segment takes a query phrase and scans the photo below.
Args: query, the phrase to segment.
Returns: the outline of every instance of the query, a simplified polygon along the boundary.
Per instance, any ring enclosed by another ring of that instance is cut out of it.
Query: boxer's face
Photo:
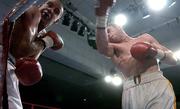
[[[39,25],[40,27],[38,28],[43,29],[57,21],[61,16],[63,13],[63,7],[61,2],[59,1],[61,0],[49,0],[44,4],[39,8],[39,9],[41,13],[41,20]]]
[[[107,28],[108,36],[110,42],[115,43],[123,41],[123,40],[126,36],[127,34],[123,31],[121,27],[114,25],[112,25]]]

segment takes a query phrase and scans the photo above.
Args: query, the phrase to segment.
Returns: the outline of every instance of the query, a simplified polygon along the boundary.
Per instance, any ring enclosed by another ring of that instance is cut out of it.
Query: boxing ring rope
[[[25,102],[23,102],[23,105],[26,105],[31,107],[31,109],[43,108],[46,109],[62,109],[60,108],[53,107],[42,105],[36,104]]]
[[[24,1],[20,1],[20,2],[16,4],[15,8],[13,8],[13,9],[10,13],[10,17],[9,18],[10,22],[16,22],[14,21],[18,18],[26,11],[33,5],[37,3],[37,1],[43,1],[41,0],[22,0]]]
[[[3,47],[1,63],[2,67],[2,74],[3,76],[2,81],[1,85],[2,84],[0,91],[0,98],[4,97],[3,98],[1,102],[0,100],[0,108],[3,104],[3,108],[7,108],[8,109],[8,100],[7,89],[6,82],[7,66],[7,62],[9,50],[11,34],[14,26],[14,22],[26,11],[33,5],[38,1],[42,1],[46,2],[43,0],[24,0],[19,2],[15,5],[15,6],[10,12],[4,19],[2,31],[3,39],[2,37],[3,41],[2,43]]]

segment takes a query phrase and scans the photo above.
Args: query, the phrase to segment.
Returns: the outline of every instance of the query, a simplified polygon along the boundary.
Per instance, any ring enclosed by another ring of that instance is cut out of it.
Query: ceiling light
[[[174,53],[174,57],[179,60],[180,60],[180,49],[179,51],[177,51]]]
[[[114,76],[112,80],[112,83],[116,86],[118,86],[122,84],[122,79],[118,76]]]
[[[148,5],[150,9],[157,11],[159,11],[163,9],[167,4],[167,0],[147,0],[147,5]]]
[[[169,3],[169,8],[175,5],[176,3],[176,1],[174,0],[170,0]]]
[[[120,14],[116,16],[115,15],[114,22],[115,24],[119,26],[124,26],[127,22],[127,18],[124,14]]]
[[[143,19],[145,19],[149,17],[150,17],[149,10],[143,6],[142,6],[141,10],[143,17]]]
[[[110,83],[112,80],[112,78],[109,74],[108,76],[105,76],[104,80],[106,81],[104,82]]]
[[[143,19],[149,18],[151,16],[148,14],[146,15],[145,16],[144,14]]]

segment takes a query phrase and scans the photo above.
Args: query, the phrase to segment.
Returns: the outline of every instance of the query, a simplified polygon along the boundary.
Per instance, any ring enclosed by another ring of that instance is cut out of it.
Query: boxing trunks
[[[19,90],[19,82],[14,72],[15,67],[12,62],[11,63],[8,59],[8,62],[7,71],[8,69],[6,77],[7,83],[7,89],[8,99],[9,109],[23,109],[23,107],[21,101]],[[2,56],[2,47],[0,44],[0,60]],[[2,69],[0,69],[0,74],[1,78],[0,79],[2,79]]]
[[[171,84],[163,75],[161,71],[156,71],[158,72],[146,72],[141,74],[140,79],[136,78],[134,81],[134,77],[131,77],[126,80],[123,85],[122,105],[122,109],[176,109],[176,101],[174,92]],[[137,81],[140,80],[142,81]]]

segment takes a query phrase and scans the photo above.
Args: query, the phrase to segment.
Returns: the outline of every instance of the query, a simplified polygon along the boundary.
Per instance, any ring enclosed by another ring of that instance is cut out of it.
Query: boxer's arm
[[[38,30],[38,26],[40,21],[41,15],[37,7],[33,6],[27,10],[23,15],[18,18],[15,24],[12,36],[11,45],[11,52],[14,57],[17,58],[28,56],[34,57],[35,58],[39,57],[41,53],[42,53],[44,48],[44,44],[43,41],[36,37],[39,36],[36,34]],[[21,52],[24,51],[23,53]]]
[[[106,26],[107,28],[108,13],[109,9],[113,4],[116,1],[114,0],[96,0],[97,3],[95,8],[96,20],[96,42],[98,51],[103,54],[109,57],[112,57],[114,52],[113,45],[112,47],[108,40],[107,31]]]
[[[112,45],[109,43],[106,31],[105,29],[98,29],[97,27],[96,32],[96,40],[97,50],[101,53],[108,57],[112,57],[114,53],[114,49]]]
[[[32,7],[28,9],[21,17],[23,17],[21,21],[22,22],[27,26],[27,25],[30,26],[38,26],[41,18],[41,14],[38,8],[39,7],[34,6],[30,6]]]
[[[154,38],[150,35],[147,34],[147,35],[152,47],[154,47],[161,56],[162,54],[161,60],[159,61],[166,63],[166,64],[175,65],[177,64],[177,60],[174,55],[172,51],[166,47],[162,45]]]

